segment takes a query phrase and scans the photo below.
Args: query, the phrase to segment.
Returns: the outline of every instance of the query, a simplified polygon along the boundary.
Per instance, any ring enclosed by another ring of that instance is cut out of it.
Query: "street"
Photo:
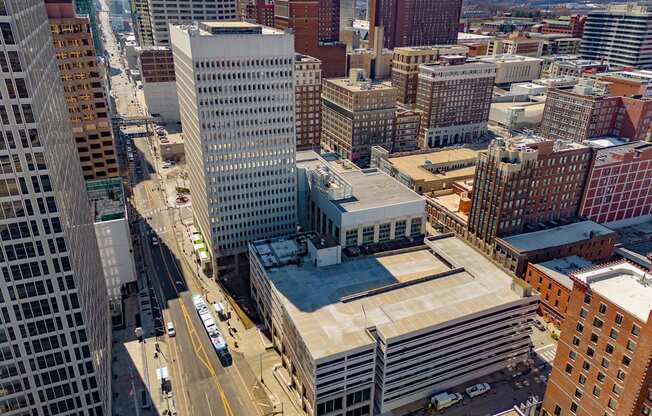
[[[132,234],[136,234],[142,248],[143,257],[141,262],[158,298],[164,322],[173,322],[176,332],[176,337],[163,336],[146,338],[145,343],[159,342],[161,353],[157,355],[158,365],[167,366],[170,375],[172,396],[176,410],[180,415],[209,415],[213,416],[264,415],[250,389],[254,386],[246,382],[239,368],[238,354],[234,354],[234,364],[226,368],[222,366],[195,310],[191,300],[192,293],[202,293],[193,272],[181,259],[184,254],[179,252],[178,238],[184,238],[183,230],[173,219],[173,209],[167,207],[156,170],[156,164],[147,138],[133,139],[132,146],[135,160],[131,170],[133,177],[131,221],[133,225]],[[117,116],[128,118],[145,116],[142,105],[138,99],[135,86],[130,81],[109,23],[107,12],[101,12],[100,19],[106,50],[110,57],[111,94],[114,99]],[[151,242],[154,235],[160,243],[153,246]],[[103,11],[109,10],[106,1],[102,1]],[[153,399],[159,396],[156,391],[149,391]],[[156,411],[155,407],[148,413],[159,414],[162,409]],[[133,409],[133,414],[140,413],[141,409]],[[125,143],[119,143],[119,148],[124,148]]]

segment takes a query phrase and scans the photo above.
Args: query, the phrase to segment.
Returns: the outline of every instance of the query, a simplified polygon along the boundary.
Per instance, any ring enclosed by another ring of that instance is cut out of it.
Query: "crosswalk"
[[[535,349],[535,351],[542,359],[551,364],[554,362],[554,357],[555,359],[557,345],[555,344],[551,344]]]

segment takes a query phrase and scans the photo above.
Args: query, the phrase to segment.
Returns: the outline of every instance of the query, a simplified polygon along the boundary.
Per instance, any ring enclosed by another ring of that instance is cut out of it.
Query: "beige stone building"
[[[102,70],[98,65],[88,18],[76,17],[71,3],[57,6],[49,5],[48,12],[53,41],[61,79],[63,83],[65,96],[68,106],[72,128],[84,179],[91,180],[119,176],[115,145],[110,122]]]
[[[364,166],[369,163],[372,146],[382,146],[386,148],[391,148],[393,139],[396,107],[396,89],[388,82],[376,82],[366,79],[362,70],[352,70],[349,78],[328,79],[324,81],[322,92],[322,124],[321,147],[325,150],[337,153],[343,157]]]
[[[321,61],[313,57],[301,54],[295,54],[295,84],[296,142],[297,150],[319,149],[320,144],[321,124],[321,82],[322,78],[321,69]]]

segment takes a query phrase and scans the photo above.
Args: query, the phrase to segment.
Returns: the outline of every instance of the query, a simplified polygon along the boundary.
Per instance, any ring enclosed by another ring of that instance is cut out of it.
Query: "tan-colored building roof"
[[[445,179],[458,180],[461,178],[474,175],[475,167],[471,166],[461,168],[448,171],[444,174],[440,173],[433,173],[422,166],[426,165],[429,161],[431,166],[436,167],[440,165],[445,168],[445,166],[453,162],[458,161],[475,160],[478,152],[467,148],[461,148],[459,149],[447,150],[429,153],[417,154],[407,156],[391,157],[389,159],[395,169],[415,181],[429,181]]]

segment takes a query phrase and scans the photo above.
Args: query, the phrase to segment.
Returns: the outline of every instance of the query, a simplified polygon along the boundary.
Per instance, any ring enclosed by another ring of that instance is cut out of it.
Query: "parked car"
[[[480,383],[469,387],[465,389],[466,394],[471,398],[479,396],[484,394],[490,391],[491,389],[490,385],[487,383]]]
[[[176,334],[175,328],[174,327],[173,322],[168,322],[167,325],[167,333],[169,337],[174,337]]]
[[[535,319],[533,323],[534,326],[541,331],[546,331],[547,328],[546,327],[542,322],[537,319]]]
[[[436,410],[440,410],[451,406],[459,402],[463,399],[462,395],[458,393],[453,393],[443,392],[445,393],[440,393],[434,396],[430,400],[431,404],[435,407]]]
[[[152,245],[154,246],[158,246],[159,243],[157,238],[156,237],[152,237],[151,240]]]

